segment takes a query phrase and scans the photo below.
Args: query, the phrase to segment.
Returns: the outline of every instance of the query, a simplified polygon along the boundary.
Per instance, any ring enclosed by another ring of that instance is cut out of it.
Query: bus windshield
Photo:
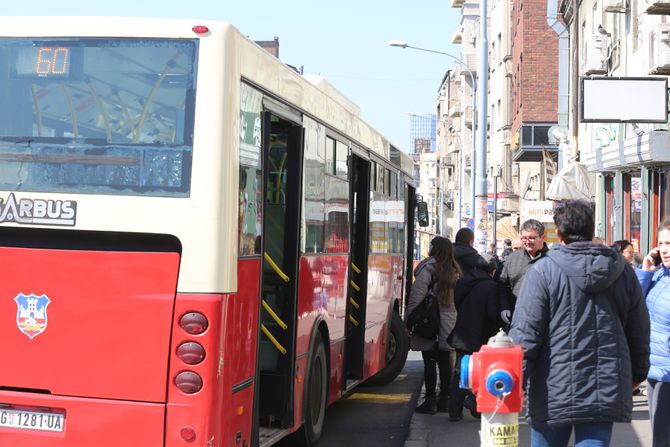
[[[65,192],[91,194],[113,194],[185,197],[189,195],[192,151],[197,50],[197,40],[188,39],[82,38],[1,38],[0,43],[0,176],[0,189],[14,191]]]

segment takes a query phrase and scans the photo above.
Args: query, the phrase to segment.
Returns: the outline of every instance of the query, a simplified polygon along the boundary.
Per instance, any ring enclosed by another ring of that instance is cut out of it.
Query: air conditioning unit
[[[605,12],[614,13],[625,13],[629,10],[626,6],[626,0],[603,0],[603,8]]]
[[[607,74],[607,58],[608,40],[607,36],[598,34],[593,36],[589,45],[586,49],[584,72],[586,75],[601,74]]]
[[[663,15],[670,14],[670,0],[648,0],[646,3],[646,8],[645,12],[650,15]]]
[[[650,74],[670,74],[670,24],[664,23],[656,25],[650,39]]]

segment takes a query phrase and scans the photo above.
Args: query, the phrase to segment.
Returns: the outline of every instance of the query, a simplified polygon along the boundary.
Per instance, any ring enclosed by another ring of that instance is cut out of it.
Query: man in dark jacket
[[[560,245],[551,250],[543,260],[534,264],[526,273],[514,313],[510,335],[524,350],[524,377],[527,385],[528,409],[527,417],[531,429],[531,445],[567,446],[573,427],[575,431],[575,445],[591,440],[602,446],[609,446],[613,422],[630,422],[632,414],[632,389],[645,379],[649,366],[649,318],[641,289],[632,268],[623,258],[608,247],[592,242],[594,227],[594,212],[591,204],[583,201],[565,201],[555,206],[554,215]]]
[[[483,344],[487,343],[489,338],[495,335],[503,324],[500,316],[505,294],[509,293],[508,289],[494,280],[497,267],[496,259],[488,253],[482,256],[487,263],[487,271],[476,269],[469,271],[457,282],[454,292],[454,297],[457,314],[456,322],[448,340],[449,344],[456,350],[457,357],[452,378],[451,391],[449,402],[449,415],[451,421],[457,421],[463,418],[463,406],[467,407],[475,417],[477,417],[475,399],[471,392],[459,388],[460,368],[460,361],[463,356],[478,351]]]
[[[540,222],[533,219],[529,219],[522,224],[520,231],[523,249],[518,249],[510,254],[506,260],[501,274],[499,280],[510,288],[511,292],[511,301],[508,306],[513,312],[516,300],[521,288],[523,277],[532,264],[536,262],[547,254],[548,248],[545,242],[544,225]],[[506,312],[502,317],[505,322],[509,325],[511,315]]]
[[[465,227],[458,230],[455,237],[454,248],[454,256],[464,274],[475,268],[480,270],[486,272],[488,268],[488,264],[477,251],[473,248],[474,242],[474,232],[468,228]]]

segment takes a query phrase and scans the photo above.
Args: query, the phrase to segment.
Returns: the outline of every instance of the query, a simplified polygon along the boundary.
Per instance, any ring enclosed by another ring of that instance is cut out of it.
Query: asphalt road
[[[367,447],[371,446],[398,447],[404,446],[408,433],[411,419],[422,384],[422,361],[408,360],[403,370],[396,380],[385,386],[370,387],[362,385],[354,389],[350,395],[334,404],[327,410],[324,428],[318,447]],[[291,446],[290,437],[277,445],[281,447]]]

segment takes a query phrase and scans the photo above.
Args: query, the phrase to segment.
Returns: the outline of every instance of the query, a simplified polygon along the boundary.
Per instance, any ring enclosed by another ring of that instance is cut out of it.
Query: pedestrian
[[[522,225],[520,231],[520,238],[523,248],[515,251],[510,255],[505,263],[500,277],[500,281],[509,287],[512,293],[510,295],[510,302],[507,307],[513,312],[515,305],[516,299],[521,288],[523,278],[526,272],[533,264],[546,255],[549,250],[545,242],[544,225],[540,222],[534,219],[528,219]],[[508,325],[511,321],[511,316],[506,313],[502,318]]]
[[[653,447],[670,447],[670,270],[670,217],[666,217],[658,227],[658,246],[654,248],[644,257],[641,265],[636,271],[643,292],[646,297],[646,303],[649,311],[651,323],[651,343],[650,368],[647,378],[647,392],[653,439]]]
[[[478,269],[486,272],[488,268],[488,264],[474,248],[474,232],[466,227],[462,227],[456,234],[454,245],[454,255],[463,273],[464,273],[473,269]]]
[[[504,247],[503,250],[501,254],[501,260],[503,263],[506,262],[507,258],[513,251],[512,244],[512,240],[508,238],[506,238],[503,243]]]
[[[523,244],[521,240],[521,237],[516,237],[512,242],[512,250],[515,251],[519,250],[519,249],[523,248]]]
[[[463,407],[469,409],[474,418],[480,416],[476,409],[476,399],[470,390],[459,389],[460,363],[463,356],[478,351],[482,345],[487,343],[488,339],[496,334],[503,323],[500,317],[503,303],[508,301],[503,299],[504,295],[509,292],[507,288],[494,280],[497,264],[494,258],[489,254],[484,254],[484,258],[487,263],[488,271],[474,269],[466,273],[456,284],[454,295],[457,312],[456,324],[450,335],[448,342],[456,350],[456,359],[451,387],[451,395],[449,401],[449,415],[450,421],[455,422],[463,419]]]
[[[531,429],[531,447],[565,447],[574,428],[576,446],[609,446],[614,422],[630,422],[632,415],[632,389],[646,378],[649,365],[649,318],[641,289],[631,266],[617,253],[607,246],[592,242],[594,227],[594,211],[591,203],[579,200],[566,200],[555,207],[553,217],[560,243],[526,273],[514,313],[510,337],[524,349],[524,374],[527,396],[527,419]]]
[[[447,344],[447,338],[456,323],[456,311],[454,301],[454,287],[457,281],[461,276],[461,270],[454,258],[454,247],[449,239],[438,236],[431,241],[429,257],[419,263],[415,270],[415,281],[412,287],[405,316],[408,316],[423,300],[431,289],[438,298],[440,313],[440,327],[437,339],[427,339],[411,333],[410,346],[412,350],[421,351],[424,365],[425,399],[423,403],[418,406],[415,411],[419,413],[434,414],[438,411],[446,413],[452,372],[451,361],[452,348]],[[440,387],[439,398],[436,392],[437,388],[437,370],[439,370]]]
[[[634,257],[635,251],[632,243],[627,240],[617,240],[612,244],[611,248],[621,253],[625,260],[634,267],[636,266]]]

